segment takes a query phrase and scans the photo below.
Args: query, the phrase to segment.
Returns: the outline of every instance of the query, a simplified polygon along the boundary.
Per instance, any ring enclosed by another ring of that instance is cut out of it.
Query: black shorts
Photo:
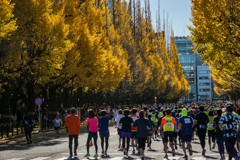
[[[175,138],[176,140],[178,133],[177,132],[173,132],[173,138]]]
[[[97,132],[89,132],[88,137],[89,139],[94,138],[94,139],[98,138]]]
[[[173,132],[166,131],[165,133],[164,131],[164,143],[168,143],[168,141],[173,142]]]
[[[56,130],[60,129],[60,127],[55,127],[55,131]]]
[[[123,130],[118,128],[117,131],[118,129],[118,135],[121,136],[122,131]]]
[[[139,148],[143,148],[141,149],[145,150],[145,146],[146,138],[138,138],[138,139]]]
[[[137,132],[131,132],[131,139],[137,139]]]
[[[109,131],[105,131],[107,132],[99,132],[100,137],[103,138],[103,137],[106,138],[110,137]]]

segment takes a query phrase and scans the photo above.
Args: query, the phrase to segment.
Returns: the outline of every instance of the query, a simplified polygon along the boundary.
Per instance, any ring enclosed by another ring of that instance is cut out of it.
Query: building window
[[[206,86],[210,85],[210,83],[199,83],[199,86]]]
[[[200,95],[200,98],[210,98],[210,95]]]
[[[198,71],[199,74],[209,74],[211,72],[208,70],[204,70],[202,71]]]
[[[199,89],[199,92],[205,92],[210,91],[210,89]]]
[[[189,84],[194,84],[194,78],[189,78],[188,80]]]
[[[199,80],[205,80],[210,79],[210,77],[199,77]]]

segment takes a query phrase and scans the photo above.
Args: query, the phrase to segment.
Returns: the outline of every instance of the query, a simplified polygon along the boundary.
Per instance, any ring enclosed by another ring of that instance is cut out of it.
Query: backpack
[[[28,120],[24,120],[24,128],[26,129],[30,129],[31,127],[31,125]]]

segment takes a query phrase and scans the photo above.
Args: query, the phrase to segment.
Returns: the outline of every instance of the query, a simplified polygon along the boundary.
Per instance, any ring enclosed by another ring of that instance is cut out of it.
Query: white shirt
[[[115,120],[118,115],[118,110],[113,109],[113,111],[112,111],[114,115],[114,118]]]
[[[125,116],[122,115],[121,113],[120,115],[116,117],[115,121],[117,122],[117,127],[120,129],[122,129],[122,126],[119,126],[120,119]]]

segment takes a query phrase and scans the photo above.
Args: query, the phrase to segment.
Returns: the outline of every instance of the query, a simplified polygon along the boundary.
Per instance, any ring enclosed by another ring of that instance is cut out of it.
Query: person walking
[[[133,124],[133,119],[127,115],[129,115],[129,110],[125,109],[124,112],[124,117],[122,118],[121,119],[119,123],[122,127],[122,131],[121,135],[122,139],[123,150],[124,156],[125,154],[128,158],[129,144],[130,146],[131,131],[131,127]],[[125,139],[127,139],[127,148],[124,147],[126,147],[125,144]]]
[[[103,155],[107,156],[107,152],[109,143],[109,136],[110,138],[109,129],[109,119],[110,121],[113,117],[112,115],[108,116],[105,115],[107,114],[105,110],[102,110],[100,114],[102,116],[98,119],[99,123],[99,134],[101,139],[102,155]],[[105,152],[104,149],[104,140],[105,142]]]
[[[170,117],[171,111],[170,109],[167,109],[166,112],[167,115],[162,119],[161,126],[160,128],[162,129],[163,127],[164,135],[164,146],[165,156],[164,158],[168,159],[167,153],[168,147],[168,142],[170,142],[170,146],[172,149],[172,155],[175,156],[175,150],[173,146],[173,134],[174,128],[176,131],[176,123],[175,119],[171,116]]]
[[[56,133],[58,139],[59,136],[59,132],[61,125],[61,120],[57,114],[57,117],[53,120],[54,126]]]
[[[97,128],[98,120],[95,116],[95,114],[93,110],[91,108],[88,113],[88,118],[86,122],[86,126],[90,125],[89,126],[89,131],[87,141],[87,154],[83,157],[87,157],[90,156],[89,149],[89,144],[92,138],[94,139],[95,153],[94,157],[98,157],[98,152],[97,137],[98,139],[97,133],[98,129]]]
[[[28,144],[32,143],[31,134],[33,128],[33,124],[34,124],[30,117],[29,118],[28,113],[26,113],[22,123],[23,123],[23,125],[24,129],[27,142],[27,144]]]
[[[191,147],[192,134],[193,130],[191,129],[194,127],[194,123],[192,118],[189,115],[188,117],[187,109],[186,108],[182,109],[182,116],[179,120],[178,129],[181,130],[181,136],[182,148],[184,153],[184,157],[182,158],[188,159],[188,157],[186,153],[185,141],[187,144],[187,148],[189,149],[189,153],[191,157],[192,155],[192,145]]]
[[[76,110],[75,108],[71,108],[71,114],[67,116],[65,124],[68,129],[69,143],[70,157],[72,157],[73,156],[72,149],[72,144],[74,138],[74,156],[78,156],[77,155],[78,141],[79,130],[80,128],[80,117],[76,115],[75,116]]]
[[[225,159],[224,150],[224,139],[223,132],[219,127],[219,122],[221,118],[222,114],[222,110],[220,109],[218,110],[217,111],[217,117],[214,118],[215,128],[215,134],[218,147],[218,150],[220,154],[220,160],[224,160]]]
[[[146,140],[148,136],[148,128],[149,130],[151,126],[148,120],[144,118],[144,111],[140,111],[139,114],[140,118],[138,118],[135,122],[134,120],[133,127],[134,127],[138,128],[137,129],[137,135],[139,147],[140,153],[140,158],[143,159],[144,159],[144,155],[145,145]]]
[[[68,129],[65,124],[66,124],[66,119],[69,114],[68,113],[66,109],[65,112],[63,115],[63,124],[64,124],[66,128],[66,132],[68,133]]]
[[[197,134],[200,140],[201,145],[202,149],[202,154],[204,157],[206,152],[205,147],[205,140],[207,129],[207,125],[209,122],[208,116],[207,116],[205,112],[204,114],[204,107],[202,106],[199,107],[200,112],[196,115],[195,120],[196,125],[197,123]]]
[[[229,105],[229,103],[226,107],[226,112],[227,114],[222,116],[219,122],[219,128],[222,130],[224,130],[224,135],[225,145],[227,152],[229,155],[229,160],[233,160],[231,159],[237,157],[237,152],[234,146],[235,146],[237,138],[237,126],[240,127],[240,121],[238,117],[232,114],[233,110],[233,105]]]

